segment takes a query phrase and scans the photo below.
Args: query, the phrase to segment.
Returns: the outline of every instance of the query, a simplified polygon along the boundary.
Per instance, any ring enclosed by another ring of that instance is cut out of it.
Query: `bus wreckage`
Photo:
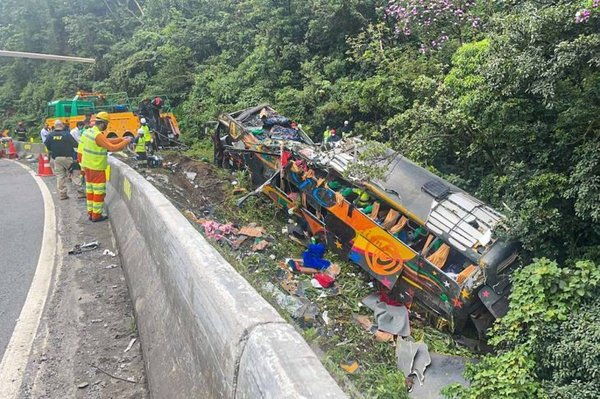
[[[215,162],[221,166],[236,168],[247,168],[257,189],[254,193],[263,193],[296,218],[306,235],[325,233],[327,245],[330,250],[358,265],[376,279],[389,296],[424,315],[437,328],[459,333],[472,323],[482,337],[493,321],[507,312],[510,287],[509,275],[516,264],[519,243],[503,241],[497,233],[504,228],[504,216],[459,188],[413,163],[394,151],[388,150],[384,161],[385,175],[381,180],[359,181],[348,177],[346,171],[365,144],[359,139],[344,139],[332,145],[317,145],[296,125],[266,105],[229,114],[222,114],[213,138],[215,149]]]

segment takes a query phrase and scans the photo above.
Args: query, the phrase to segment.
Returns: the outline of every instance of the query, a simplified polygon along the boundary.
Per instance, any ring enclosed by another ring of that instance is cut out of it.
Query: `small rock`
[[[80,383],[77,387],[80,389],[86,388],[89,384],[88,382],[82,382],[84,383]]]

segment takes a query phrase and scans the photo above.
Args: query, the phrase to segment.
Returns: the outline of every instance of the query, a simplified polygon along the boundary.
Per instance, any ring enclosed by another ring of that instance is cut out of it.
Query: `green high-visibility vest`
[[[135,152],[138,153],[144,153],[146,152],[146,148],[145,147],[146,141],[145,134],[143,135],[137,137],[139,137],[135,147]]]
[[[90,129],[88,128],[84,128],[81,133],[80,138],[80,140],[78,144],[77,151],[78,154],[83,154],[84,142],[84,136],[86,131]]]
[[[108,150],[97,145],[95,141],[96,137],[100,134],[102,134],[98,127],[94,126],[93,128],[86,130],[82,137],[85,137],[83,151],[82,167],[93,170],[101,171],[106,170],[108,164],[107,159]]]
[[[141,128],[143,130],[144,134],[144,138],[146,142],[151,142],[152,140],[152,135],[151,135],[149,127],[146,125],[142,125]]]

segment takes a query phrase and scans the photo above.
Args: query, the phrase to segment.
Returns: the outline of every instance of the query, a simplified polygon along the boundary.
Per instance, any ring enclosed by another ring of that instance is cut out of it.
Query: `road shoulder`
[[[141,348],[132,306],[116,245],[108,222],[92,223],[87,220],[84,200],[76,199],[74,189],[70,188],[70,200],[58,200],[54,178],[46,178],[45,182],[52,192],[56,204],[57,236],[55,273],[51,290],[33,346],[27,367],[21,397],[49,398],[64,397],[87,398],[148,398],[148,394]],[[75,255],[67,254],[78,243],[98,241],[100,246],[94,250]],[[105,249],[117,255],[104,254]]]

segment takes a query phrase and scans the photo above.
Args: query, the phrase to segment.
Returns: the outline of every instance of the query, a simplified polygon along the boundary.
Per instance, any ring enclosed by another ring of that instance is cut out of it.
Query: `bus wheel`
[[[114,132],[109,132],[106,137],[110,139],[116,138],[118,137],[116,133]]]
[[[131,137],[133,140],[134,136],[131,132],[127,131],[126,133],[125,131],[124,137]]]

